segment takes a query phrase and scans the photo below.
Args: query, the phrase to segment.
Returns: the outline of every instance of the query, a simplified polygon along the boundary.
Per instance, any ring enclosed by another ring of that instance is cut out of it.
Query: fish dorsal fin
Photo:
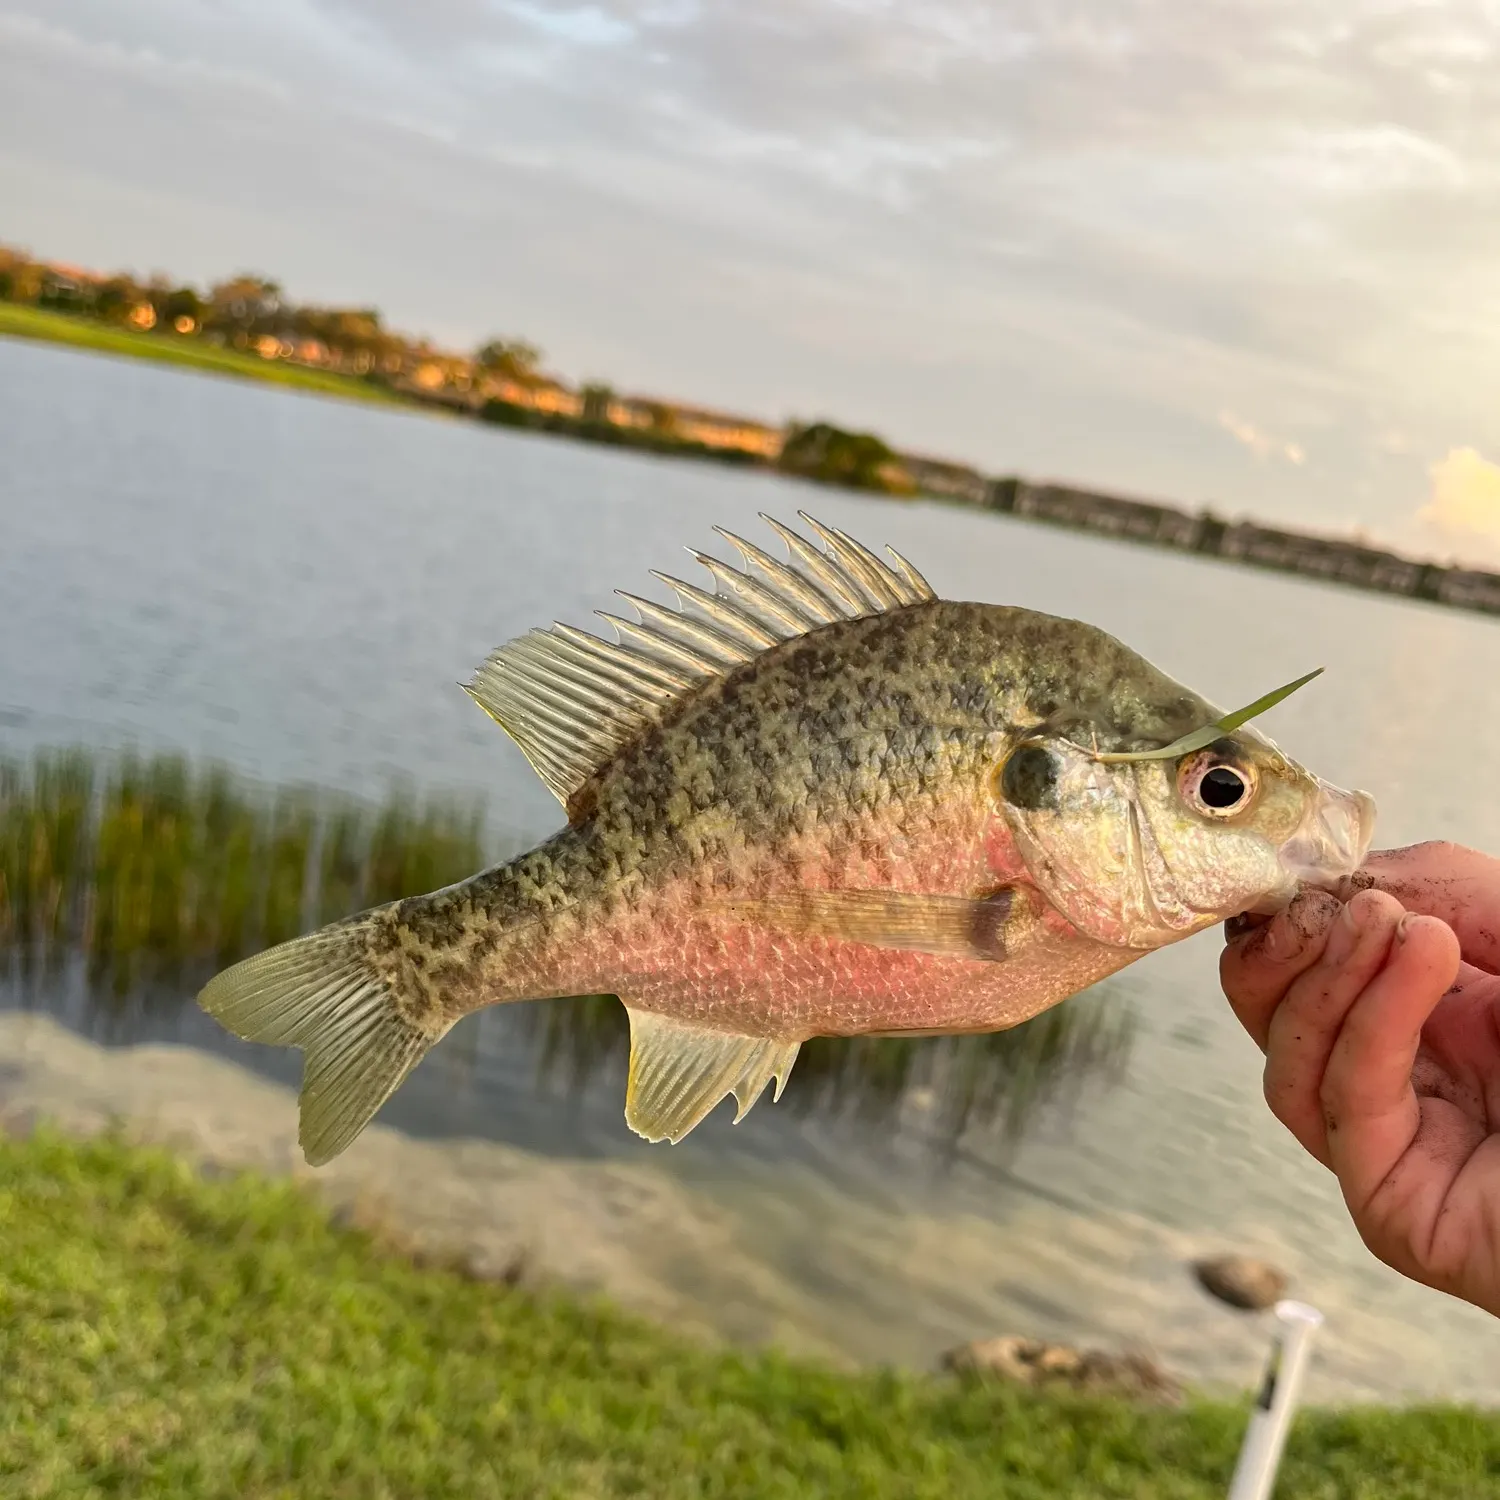
[[[801,1044],[719,1031],[647,1012],[627,1004],[631,1038],[631,1052],[626,1101],[626,1120],[632,1131],[651,1142],[678,1142],[703,1120],[724,1097],[733,1092],[738,1106],[735,1123],[750,1109],[773,1078],[777,1084],[772,1099],[779,1099]]]
[[[787,546],[790,560],[783,563],[725,530],[714,529],[742,553],[743,569],[693,551],[714,582],[709,591],[653,571],[678,597],[673,608],[620,592],[641,616],[637,622],[600,612],[621,638],[615,643],[563,624],[530,632],[492,652],[465,689],[511,736],[563,806],[623,748],[688,694],[779,643],[838,620],[856,619],[936,598],[926,580],[892,548],[889,564],[842,532],[798,513],[823,544],[822,548],[768,516],[762,516]]]

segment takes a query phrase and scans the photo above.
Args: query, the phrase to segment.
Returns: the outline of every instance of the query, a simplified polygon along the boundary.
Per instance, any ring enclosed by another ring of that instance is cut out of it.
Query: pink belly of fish
[[[906,1031],[964,1032],[1000,1030],[1025,1020],[1139,958],[1141,952],[1100,944],[1080,934],[1059,917],[1049,917],[1045,934],[1004,960],[954,958],[815,936],[793,937],[758,926],[698,915],[662,924],[639,922],[610,923],[576,944],[563,968],[557,993],[613,992],[636,1008],[741,1034],[797,1041],[816,1035],[850,1035]]]

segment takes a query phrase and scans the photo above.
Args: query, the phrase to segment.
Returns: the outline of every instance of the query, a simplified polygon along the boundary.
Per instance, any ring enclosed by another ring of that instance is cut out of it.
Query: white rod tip
[[[1302,1323],[1312,1327],[1321,1326],[1325,1320],[1321,1312],[1308,1304],[1293,1300],[1283,1300],[1276,1303],[1274,1308],[1275,1316],[1282,1321],[1290,1323]]]

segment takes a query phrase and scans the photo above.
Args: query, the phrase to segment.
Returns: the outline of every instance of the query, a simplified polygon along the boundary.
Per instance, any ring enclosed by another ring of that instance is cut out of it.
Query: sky
[[[1329,531],[1354,531],[1437,556],[1500,563],[1500,0],[904,0],[105,0],[0,0],[0,239],[58,259],[208,281],[245,269],[274,275],[294,299],[380,306],[393,326],[465,348],[498,333],[539,343],[556,373],[780,420],[825,418],[880,432],[896,445],[1010,471]]]

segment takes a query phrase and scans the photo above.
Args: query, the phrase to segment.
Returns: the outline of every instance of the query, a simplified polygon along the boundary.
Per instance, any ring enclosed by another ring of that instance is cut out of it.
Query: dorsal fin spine
[[[672,638],[642,623],[632,621],[600,610],[598,615],[613,626],[625,640],[634,641],[645,651],[670,663],[680,663],[697,677],[716,675],[719,665],[681,641]]]
[[[716,558],[688,548],[689,552],[729,593],[757,615],[768,628],[779,633],[782,640],[812,628],[819,622],[808,617],[788,601],[781,600],[756,580]]]
[[[843,615],[864,613],[871,604],[865,595],[839,574],[829,558],[803,537],[773,518],[762,514],[762,518],[768,522],[787,545],[790,553],[800,561],[841,604]]]
[[[617,594],[639,611],[643,619],[665,633],[674,634],[690,641],[701,651],[713,656],[717,665],[721,667],[734,665],[743,658],[743,648],[712,626],[623,590],[616,590]]]
[[[892,578],[875,557],[836,529],[825,526],[803,512],[798,514],[813,528],[868,593],[877,609],[889,608],[903,602],[899,593],[892,585]]]
[[[759,567],[784,593],[797,601],[803,612],[818,624],[830,623],[840,617],[841,612],[837,604],[826,596],[814,583],[800,576],[784,564],[779,562],[751,543],[722,528],[715,527],[715,532],[735,546],[747,563]]]
[[[896,569],[902,576],[917,601],[926,602],[936,598],[934,591],[917,569],[899,552],[887,543],[886,549],[893,560]]]
[[[737,631],[752,651],[766,649],[776,644],[778,639],[758,621],[752,618],[734,601],[718,595],[709,595],[699,588],[660,571],[653,571],[652,575],[676,593],[680,599],[692,603],[727,630]]]

